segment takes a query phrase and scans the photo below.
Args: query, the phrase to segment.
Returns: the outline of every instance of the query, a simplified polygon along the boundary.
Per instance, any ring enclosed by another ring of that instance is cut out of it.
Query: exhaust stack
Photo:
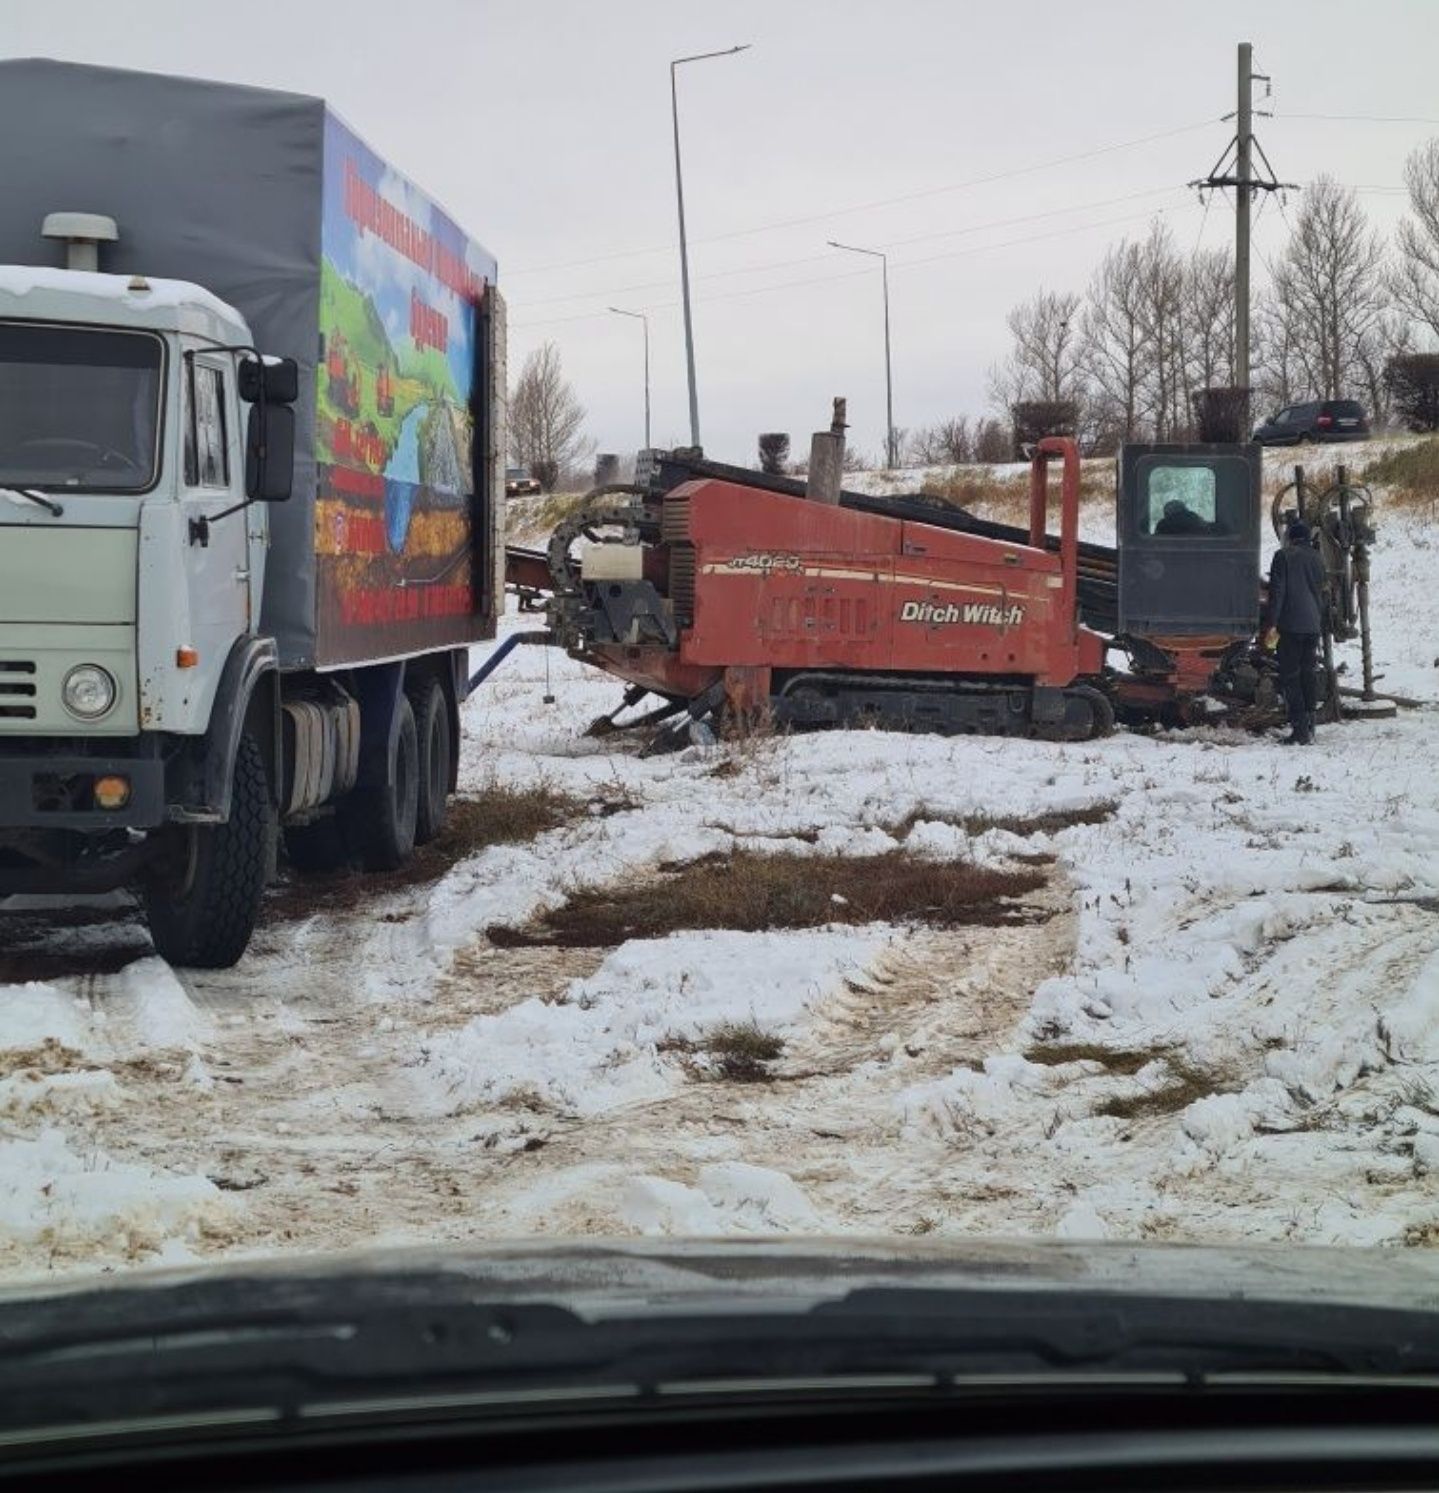
[[[816,432],[812,437],[806,495],[810,500],[832,505],[839,504],[842,486],[845,453],[846,403],[845,397],[835,397],[831,426],[828,432]]]
[[[56,212],[46,215],[42,225],[42,235],[48,239],[63,241],[67,246],[66,269],[93,272],[99,269],[99,244],[118,241],[118,229],[114,218],[102,215],[68,212]]]

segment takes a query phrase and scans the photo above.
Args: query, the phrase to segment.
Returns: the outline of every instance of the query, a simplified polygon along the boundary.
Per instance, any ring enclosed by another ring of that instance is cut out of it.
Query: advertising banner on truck
[[[477,528],[473,450],[479,371],[476,342],[495,265],[439,208],[327,112],[325,122],[316,414],[317,481],[315,515],[317,653],[329,664],[374,659],[470,639],[480,596],[483,543]]]

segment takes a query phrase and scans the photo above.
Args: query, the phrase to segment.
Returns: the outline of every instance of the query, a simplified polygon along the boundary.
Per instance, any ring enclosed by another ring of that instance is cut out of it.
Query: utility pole
[[[677,67],[687,63],[733,55],[747,49],[750,44],[742,44],[730,48],[671,60],[672,113],[681,265],[683,314],[686,348],[691,445],[697,449],[701,446],[694,349],[682,175],[677,96]]]
[[[607,308],[613,313],[641,321],[643,326],[644,372],[644,446],[646,450],[651,448],[650,360],[649,349],[648,317],[643,313],[612,307]]]
[[[886,399],[886,463],[889,470],[895,470],[898,458],[893,408],[889,297],[887,267],[887,256],[884,252],[840,243],[836,241],[827,241],[830,247],[881,259],[882,273]]]
[[[1236,385],[1246,391],[1250,388],[1251,210],[1254,193],[1298,190],[1296,184],[1279,182],[1253,131],[1253,82],[1264,81],[1267,98],[1271,81],[1269,76],[1254,73],[1251,42],[1238,43],[1237,71],[1236,134],[1207,176],[1188,184],[1201,191],[1226,188],[1236,189],[1235,254],[1235,355]],[[1257,150],[1266,175],[1254,175],[1254,154]],[[1233,152],[1233,170],[1227,169]]]
[[[1252,162],[1252,88],[1253,82],[1252,43],[1243,42],[1238,45],[1236,168],[1237,182],[1235,237],[1235,294],[1236,384],[1244,389],[1250,387],[1250,261]]]

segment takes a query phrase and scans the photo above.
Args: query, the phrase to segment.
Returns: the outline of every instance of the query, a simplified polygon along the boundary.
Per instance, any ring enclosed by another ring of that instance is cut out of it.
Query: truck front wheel
[[[173,965],[223,969],[234,965],[244,953],[256,923],[271,859],[276,825],[263,757],[256,739],[247,731],[240,739],[235,762],[230,817],[225,824],[188,826],[167,832],[173,839],[146,875],[142,890],[149,928],[157,952]]]

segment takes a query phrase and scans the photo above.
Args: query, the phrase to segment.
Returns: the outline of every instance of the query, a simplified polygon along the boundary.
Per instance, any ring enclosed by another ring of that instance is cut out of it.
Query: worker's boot
[[[1293,746],[1311,744],[1313,737],[1308,725],[1307,713],[1291,719],[1290,735],[1280,738],[1280,744]]]
[[[1310,743],[1316,741],[1316,712],[1312,711],[1307,711],[1305,719],[1307,736]]]

